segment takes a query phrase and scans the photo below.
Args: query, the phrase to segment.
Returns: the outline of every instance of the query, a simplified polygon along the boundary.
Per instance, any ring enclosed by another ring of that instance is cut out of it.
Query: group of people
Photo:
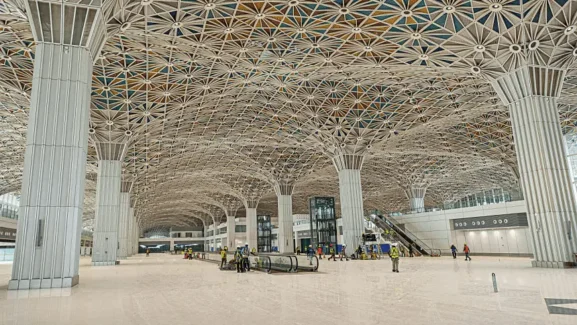
[[[319,259],[323,259],[323,255],[326,259],[326,256],[324,252],[323,246],[322,244],[317,247],[316,252],[311,244],[309,245],[306,253],[309,259],[316,255]],[[328,260],[337,261],[337,251],[333,244],[329,244],[329,256]],[[340,251],[339,256],[341,261],[343,261],[343,257],[347,262],[349,259],[346,254],[346,245],[343,244]],[[300,247],[297,247],[296,251],[298,256],[301,252]]]
[[[465,261],[471,261],[470,254],[470,250],[469,246],[465,243],[464,244],[463,251],[465,254]],[[453,258],[456,259],[457,257],[457,249],[455,245],[453,243],[450,248],[452,253]]]
[[[255,247],[249,250],[248,244],[243,247],[238,246],[234,253],[234,259],[229,262],[227,258],[228,254],[228,248],[226,247],[220,249],[221,260],[220,269],[226,269],[228,265],[235,264],[237,273],[242,273],[250,271],[250,265],[249,256],[252,255],[256,256],[257,254]]]

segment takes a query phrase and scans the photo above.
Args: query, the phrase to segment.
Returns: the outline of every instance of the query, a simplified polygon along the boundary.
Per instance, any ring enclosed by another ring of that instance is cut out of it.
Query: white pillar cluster
[[[364,156],[351,154],[338,154],[333,158],[333,162],[338,172],[339,176],[340,203],[341,207],[341,216],[343,224],[343,243],[350,247],[349,252],[352,252],[362,241],[362,235],[364,231],[364,215],[362,191],[360,171],[364,160]]]
[[[292,195],[294,188],[294,183],[292,182],[280,181],[275,183],[275,190],[278,202],[278,223],[279,227],[278,234],[278,248],[280,253],[293,253],[294,251],[293,219],[292,206]]]
[[[503,75],[493,81],[494,88],[505,105],[509,107],[521,182],[527,206],[527,212],[533,239],[534,266],[557,268],[573,266],[574,255],[577,251],[577,225],[575,201],[572,191],[569,172],[557,105],[566,71],[534,66],[525,66]]]
[[[125,182],[124,180],[121,184],[120,203],[120,209],[118,229],[118,238],[119,246],[117,256],[120,260],[128,258],[129,234],[130,205],[130,196],[131,182]]]
[[[90,9],[94,15],[86,15],[75,20],[74,15],[77,9],[86,10],[83,5],[63,3],[49,8],[51,14],[42,16],[27,12],[30,24],[39,28],[31,28],[36,44],[34,67],[22,185],[16,248],[9,289],[13,290],[72,287],[79,282],[79,262],[88,135],[88,128],[93,60],[97,56],[106,36],[101,14],[94,5]],[[84,41],[64,37],[71,29],[86,35]],[[57,15],[61,24],[54,26],[51,19]],[[91,26],[91,31],[84,31],[85,26]]]
[[[245,203],[246,217],[246,235],[247,243],[250,249],[257,248],[257,213],[258,199],[246,199],[244,203]]]
[[[427,188],[424,186],[418,186],[410,185],[405,191],[406,195],[409,200],[410,210],[414,213],[418,213],[425,212],[425,196]]]

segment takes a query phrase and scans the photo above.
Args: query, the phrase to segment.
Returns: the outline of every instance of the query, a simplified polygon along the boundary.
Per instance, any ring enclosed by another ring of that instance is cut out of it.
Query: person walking
[[[332,244],[330,244],[329,252],[330,256],[328,259],[329,260],[334,259],[332,260],[336,262],[335,251],[335,250]]]
[[[471,260],[471,259],[469,255],[470,253],[470,249],[469,247],[465,242],[463,251],[465,254],[465,261],[469,260],[470,262]]]
[[[296,254],[299,255],[300,255],[301,251],[300,252],[300,247],[297,247],[296,250]]]
[[[238,274],[239,273],[244,272],[244,269],[242,267],[242,261],[243,259],[240,246],[238,246],[235,252],[234,256],[236,264],[236,269]]]
[[[148,247],[146,250],[146,257],[148,257],[150,253],[150,249]]]
[[[309,245],[306,251],[307,258],[311,263],[312,265],[312,258],[314,254],[314,250],[312,246],[313,245]]]
[[[455,245],[453,244],[452,243],[450,248],[452,253],[453,258],[456,259],[457,257],[457,249]]]
[[[323,249],[322,245],[319,245],[317,249],[317,254],[320,260],[321,258],[322,260]]]
[[[343,244],[341,249],[340,260],[343,261],[343,258],[344,256],[347,262],[349,260],[346,254],[346,244]]]
[[[223,269],[227,262],[227,253],[226,249],[221,249],[220,256],[221,254],[221,262],[220,269]]]
[[[245,245],[245,248],[242,254],[243,266],[243,267],[247,273],[248,272],[250,271],[250,262],[249,258],[250,256],[250,252],[248,246],[249,245]]]
[[[399,264],[399,251],[397,247],[397,243],[393,243],[391,248],[389,252],[389,256],[390,256],[392,263],[392,272],[400,273],[399,272],[398,268]]]

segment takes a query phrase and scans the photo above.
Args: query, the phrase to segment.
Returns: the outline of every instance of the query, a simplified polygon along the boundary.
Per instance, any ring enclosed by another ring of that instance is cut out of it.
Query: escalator
[[[260,253],[257,255],[250,255],[248,258],[248,263],[250,263],[250,269],[270,273],[280,272],[293,273],[306,271],[311,272],[316,272],[319,266],[319,262],[317,256],[308,257],[305,255],[286,255],[267,253]],[[214,263],[219,265],[221,260],[220,254],[212,252],[204,252],[198,255],[200,255],[198,260]],[[229,255],[230,264],[233,264]],[[226,268],[232,270],[235,268]]]
[[[413,234],[409,231],[401,228],[397,225],[388,217],[380,215],[378,216],[372,215],[366,220],[373,222],[376,226],[380,228],[384,231],[388,230],[390,239],[394,241],[400,242],[403,246],[408,247],[412,246],[414,250],[419,254],[425,256],[440,256],[441,251],[437,249],[432,249]]]

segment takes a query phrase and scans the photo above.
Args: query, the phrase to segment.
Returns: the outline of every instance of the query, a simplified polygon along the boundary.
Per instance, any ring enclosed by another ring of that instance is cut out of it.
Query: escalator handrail
[[[420,240],[416,240],[412,238],[402,229],[389,220],[383,215],[383,219],[378,218],[380,217],[375,217],[373,223],[379,227],[386,229],[386,227],[390,228],[395,232],[396,236],[402,243],[407,249],[410,246],[414,246],[417,251],[423,255],[429,255],[428,251],[430,248]],[[384,223],[384,227],[382,224],[380,223]]]
[[[292,258],[293,257],[294,257],[295,261],[295,266],[292,272],[297,272],[298,270],[298,258],[296,256],[291,256],[291,260]]]
[[[409,230],[405,228],[406,229],[402,229],[391,220],[390,221],[391,218],[384,216],[383,217],[385,220],[385,222],[390,223],[394,228],[398,229],[404,233],[409,239],[418,244],[424,249],[428,250],[432,249],[429,247],[423,242],[415,235]]]
[[[313,272],[314,272],[318,271],[319,265],[319,260],[317,256],[316,255],[312,255],[311,258],[311,264],[312,262],[312,258],[314,257],[316,261],[316,267],[313,267]]]
[[[408,240],[413,242],[413,243],[417,244],[418,247],[414,247],[416,248],[423,253],[426,253],[428,256],[428,251],[432,249],[417,237],[408,230],[406,229],[402,229],[389,220],[386,216],[383,216],[384,221],[398,233],[407,237]]]

